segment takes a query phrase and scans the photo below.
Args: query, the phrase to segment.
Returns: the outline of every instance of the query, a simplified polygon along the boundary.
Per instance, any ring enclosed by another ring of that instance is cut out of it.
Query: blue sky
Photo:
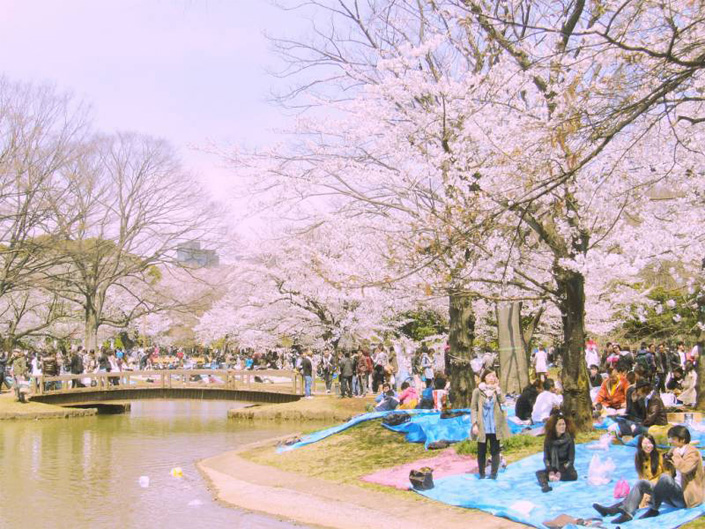
[[[225,145],[257,146],[273,140],[272,129],[282,126],[286,119],[281,110],[267,102],[275,81],[266,71],[277,63],[263,34],[297,34],[303,31],[304,22],[294,14],[274,8],[269,0],[0,0],[0,71],[12,80],[52,83],[91,104],[97,128],[104,131],[129,130],[169,139],[178,149],[186,167],[197,172],[211,190],[219,193],[227,188],[228,172],[219,167],[219,161],[189,148],[212,141]]]

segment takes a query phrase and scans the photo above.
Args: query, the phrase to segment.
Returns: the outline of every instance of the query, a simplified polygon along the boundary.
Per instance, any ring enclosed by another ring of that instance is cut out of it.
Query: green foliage
[[[638,342],[644,340],[663,340],[672,341],[681,340],[688,341],[698,337],[701,333],[698,323],[705,315],[701,312],[705,311],[705,294],[696,292],[692,294],[677,292],[659,286],[650,293],[649,298],[656,303],[655,306],[643,307],[633,305],[630,309],[630,316],[624,324],[622,330],[627,341]]]
[[[402,318],[408,320],[405,324],[399,328],[399,333],[415,341],[419,342],[430,336],[447,333],[447,322],[439,315],[436,312],[428,310],[419,310],[417,311],[410,311],[403,314]]]

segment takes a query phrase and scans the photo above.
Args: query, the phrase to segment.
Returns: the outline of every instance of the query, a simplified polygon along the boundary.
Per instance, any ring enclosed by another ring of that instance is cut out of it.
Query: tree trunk
[[[475,328],[475,317],[472,306],[472,300],[469,295],[456,292],[452,292],[449,297],[449,343],[450,349],[447,354],[451,355],[449,364],[450,374],[452,407],[457,408],[469,408],[473,389],[475,385],[474,374],[470,365]]]
[[[556,275],[559,290],[562,301],[560,307],[563,321],[564,339],[564,349],[563,368],[561,376],[564,400],[563,405],[564,411],[574,422],[578,430],[586,431],[592,429],[592,405],[589,392],[589,380],[584,355],[585,333],[584,323],[585,303],[584,278],[580,273],[569,270],[560,270]]]
[[[701,340],[697,342],[699,358],[698,356],[697,372],[696,395],[697,400],[696,405],[697,409],[702,411],[705,410],[705,355],[705,342]],[[702,311],[701,316],[702,318]]]
[[[96,312],[92,307],[88,306],[85,310],[85,317],[84,348],[89,351],[92,350],[97,351],[97,337],[99,325],[98,320],[98,316]]]
[[[529,383],[529,370],[523,340],[520,317],[521,307],[520,302],[497,305],[496,309],[498,326],[499,355],[500,369],[500,381],[502,389],[505,393],[520,393]]]

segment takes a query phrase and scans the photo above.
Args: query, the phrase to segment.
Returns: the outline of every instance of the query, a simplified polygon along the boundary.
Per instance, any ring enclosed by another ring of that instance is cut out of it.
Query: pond
[[[174,400],[170,401],[135,401],[130,413],[63,420],[19,421],[1,421],[0,433],[0,528],[17,529],[31,527],[72,528],[111,528],[164,527],[175,528],[217,527],[267,529],[282,529],[302,526],[261,515],[224,507],[216,503],[195,466],[196,461],[263,439],[288,434],[297,428],[297,424],[270,424],[257,426],[227,419],[227,409],[245,405],[231,402]],[[183,469],[183,479],[172,477],[171,470],[177,467]]]

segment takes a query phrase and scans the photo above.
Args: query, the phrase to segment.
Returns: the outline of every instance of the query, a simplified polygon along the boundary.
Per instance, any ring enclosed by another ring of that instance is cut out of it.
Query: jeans
[[[311,376],[304,376],[304,385],[305,395],[306,397],[311,396],[312,386],[313,377]]]
[[[686,506],[683,491],[680,485],[677,484],[674,478],[667,474],[662,474],[653,489],[653,493],[651,497],[650,506],[652,508],[658,510],[663,501],[677,508],[685,508]]]
[[[368,393],[368,376],[365,372],[365,374],[362,374],[358,375],[359,381],[360,390],[360,394],[364,396]]]
[[[623,500],[621,508],[625,512],[631,516],[638,510],[644,495],[649,493],[653,498],[653,492],[654,486],[650,481],[644,480],[638,480],[631,489],[627,497]]]
[[[340,376],[341,384],[341,397],[352,397],[352,391],[351,387],[352,383],[352,376]]]
[[[326,391],[330,392],[331,391],[332,379],[332,375],[330,371],[328,370],[323,370],[322,374],[325,382]]]
[[[621,435],[629,435],[635,437],[644,433],[648,433],[648,428],[637,422],[617,416],[613,417],[613,418],[617,423],[619,427]]]
[[[352,379],[352,392],[354,396],[357,396],[361,394],[360,389],[359,383],[359,379],[357,376],[353,376]]]

